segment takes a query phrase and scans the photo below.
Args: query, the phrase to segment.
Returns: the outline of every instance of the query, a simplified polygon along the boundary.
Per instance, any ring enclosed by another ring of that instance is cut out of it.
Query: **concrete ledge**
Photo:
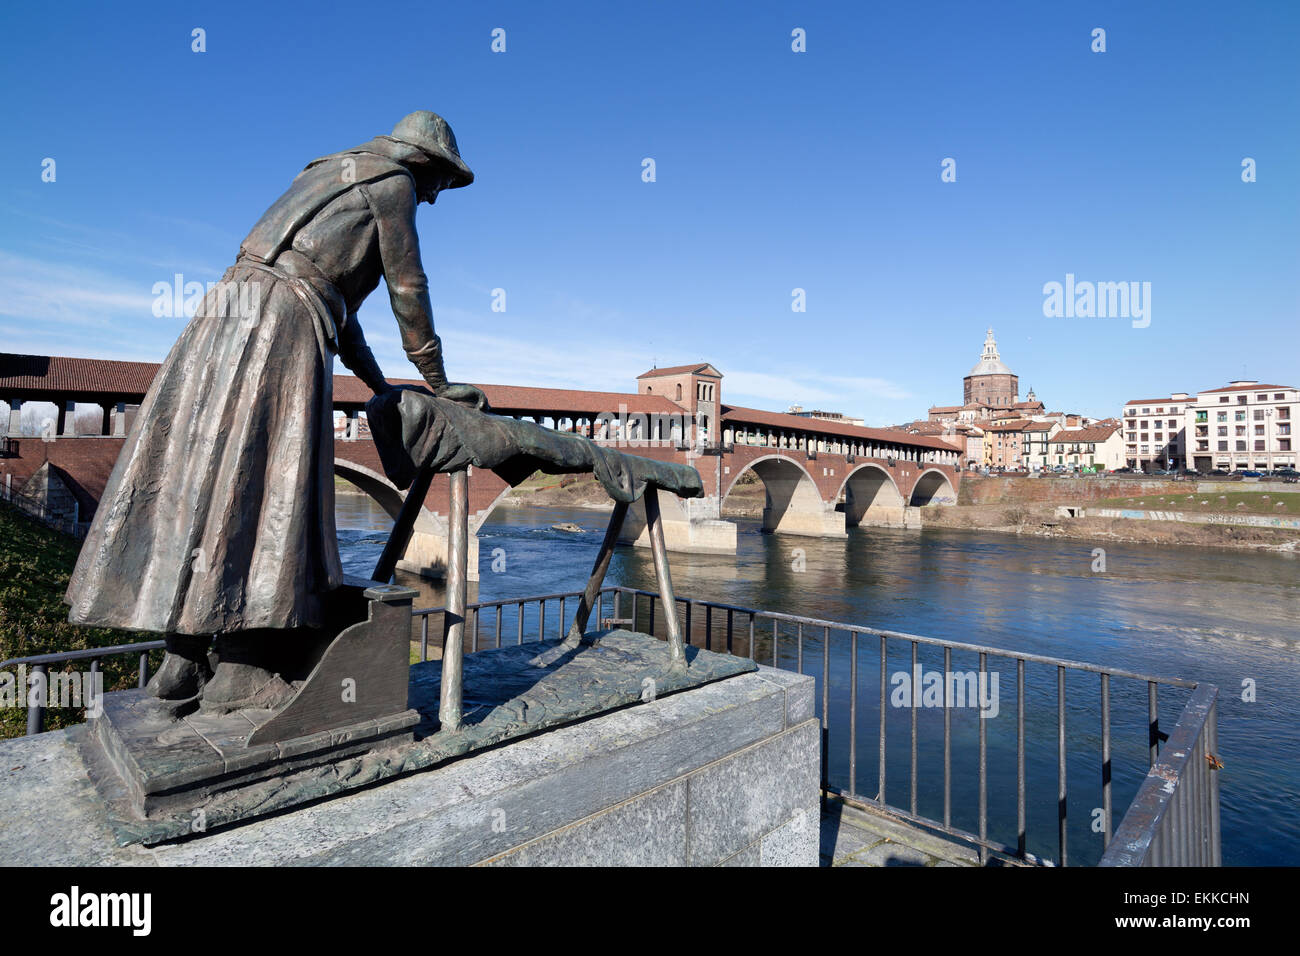
[[[764,865],[817,865],[820,727],[812,715],[813,679],[765,668],[542,733],[429,770],[277,816],[153,848],[115,846],[103,806],[85,772],[69,730],[0,743],[0,864],[12,865]]]

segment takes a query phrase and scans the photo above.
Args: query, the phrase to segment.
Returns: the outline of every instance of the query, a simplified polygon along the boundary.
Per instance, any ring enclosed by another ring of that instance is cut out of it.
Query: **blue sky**
[[[710,360],[724,372],[723,400],[782,411],[791,402],[836,409],[885,425],[923,416],[929,404],[953,404],[992,324],[1006,362],[1054,409],[1116,416],[1124,400],[1219,386],[1234,377],[1300,383],[1300,3],[762,4],[134,4],[7,5],[3,17],[0,182],[0,350],[161,360],[184,323],[151,315],[155,282],[217,280],[249,228],[307,161],[386,132],[410,109],[434,109],[449,119],[478,182],[419,212],[423,258],[452,379],[626,391],[647,367]],[[1080,281],[1151,282],[1150,326],[1136,329],[1128,318],[1045,318],[1043,286],[1070,273]],[[411,377],[382,286],[360,312],[369,340],[390,377]],[[206,53],[191,52],[192,28],[206,30]],[[506,53],[491,52],[492,29],[506,29]],[[1242,158],[1256,160],[1257,182],[1242,183]],[[807,53],[791,51],[792,29],[806,30]],[[791,312],[792,289],[805,289],[807,312]],[[940,181],[942,159],[956,160],[956,182]],[[507,312],[490,310],[494,288],[506,289]],[[1091,52],[1095,27],[1106,29],[1106,53]],[[655,159],[657,181],[642,182],[643,158]],[[44,158],[56,160],[56,181],[41,181]]]

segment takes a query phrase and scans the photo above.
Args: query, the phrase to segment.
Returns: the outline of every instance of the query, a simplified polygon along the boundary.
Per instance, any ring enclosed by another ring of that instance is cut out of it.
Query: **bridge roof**
[[[156,363],[4,353],[0,353],[0,391],[12,394],[15,398],[39,401],[45,393],[72,398],[83,396],[88,401],[109,396],[124,398],[143,397],[159,367]]]
[[[19,399],[37,401],[58,398],[81,399],[92,402],[109,397],[121,400],[142,399],[160,367],[160,363],[0,353],[0,391]],[[493,408],[500,411],[537,412],[607,413],[617,414],[623,409],[632,414],[684,414],[683,408],[661,395],[542,388],[487,384],[481,386]],[[363,405],[373,394],[356,376],[334,375],[334,401],[339,404]],[[424,385],[420,380],[390,379],[395,384]]]
[[[41,400],[48,395],[93,401],[107,397],[122,399],[142,399],[161,364],[156,363],[0,353],[0,391],[29,400]],[[494,410],[504,413],[618,414],[625,409],[630,414],[684,415],[685,409],[661,395],[480,384]],[[952,443],[895,429],[878,429],[724,404],[722,418],[818,434],[946,450],[952,450]],[[372,396],[370,390],[355,376],[333,376],[334,403],[362,405]],[[395,384],[424,385],[420,380],[389,379]]]
[[[495,412],[555,412],[581,414],[618,414],[625,409],[628,414],[686,414],[682,407],[660,395],[561,389],[489,384],[478,384]],[[334,401],[338,404],[364,404],[372,395],[370,389],[354,376],[334,376]],[[394,384],[425,386],[422,380],[389,379]]]
[[[954,446],[950,443],[937,438],[917,435],[897,429],[878,429],[852,425],[839,422],[798,416],[724,404],[722,408],[723,421],[737,421],[820,434],[826,434],[872,441],[893,442],[898,444],[952,451]]]

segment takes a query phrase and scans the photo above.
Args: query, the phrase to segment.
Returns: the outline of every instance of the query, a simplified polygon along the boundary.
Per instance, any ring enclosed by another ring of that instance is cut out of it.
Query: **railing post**
[[[1027,831],[1026,820],[1026,780],[1025,757],[1025,708],[1024,704],[1025,684],[1025,659],[1017,658],[1017,831],[1018,835],[1017,846],[1017,856],[1023,860],[1026,854]]]
[[[463,667],[463,640],[467,599],[468,548],[468,476],[465,470],[450,473],[449,541],[448,546],[446,611],[444,617],[444,641],[440,687],[439,719],[443,730],[453,732],[459,729],[462,717],[463,703],[462,675]]]
[[[1058,841],[1061,867],[1067,866],[1067,784],[1066,747],[1065,666],[1058,666],[1058,721]]]
[[[1102,673],[1101,678],[1102,767],[1102,804],[1104,829],[1103,834],[1103,849],[1109,846],[1112,830],[1111,816],[1112,810],[1111,777],[1112,777],[1110,723],[1110,699],[1109,674]]]
[[[30,736],[43,732],[45,728],[46,707],[48,703],[48,667],[42,663],[34,666],[29,680],[34,681],[31,688],[18,688],[18,693],[24,695],[28,707],[26,727],[26,734]],[[31,693],[35,690],[35,700]]]

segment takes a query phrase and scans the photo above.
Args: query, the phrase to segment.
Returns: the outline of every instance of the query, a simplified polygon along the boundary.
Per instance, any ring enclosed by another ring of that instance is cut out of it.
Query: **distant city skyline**
[[[711,361],[723,374],[723,401],[779,411],[796,404],[887,425],[923,418],[931,405],[953,404],[987,327],[995,327],[1002,359],[1051,409],[1109,419],[1141,390],[1198,392],[1244,378],[1289,385],[1300,383],[1300,241],[1298,9],[1290,4],[1099,4],[1084,11],[1014,3],[992,11],[950,3],[916,10],[660,5],[654,11],[574,6],[561,15],[520,3],[479,11],[396,4],[388,15],[404,29],[235,4],[194,12],[158,5],[133,12],[74,2],[57,19],[36,8],[13,9],[1,72],[12,95],[0,106],[9,145],[0,161],[0,351],[161,361],[182,329],[183,317],[154,314],[156,302],[221,277],[249,228],[309,160],[384,133],[409,109],[435,109],[449,119],[478,181],[419,211],[422,252],[450,376],[463,381],[622,391],[649,367]],[[360,312],[369,341],[390,378],[413,378],[382,288]],[[385,44],[385,70],[321,68],[319,49],[373,49]],[[505,29],[506,52],[492,52],[493,29]],[[805,31],[806,52],[791,49],[794,30]]]

